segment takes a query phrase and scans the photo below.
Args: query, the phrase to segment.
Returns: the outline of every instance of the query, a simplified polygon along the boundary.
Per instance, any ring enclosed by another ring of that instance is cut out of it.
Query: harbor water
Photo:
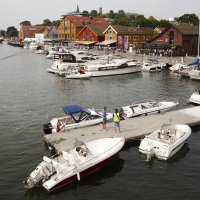
[[[118,156],[111,161],[107,166],[95,173],[81,179],[81,180],[50,193],[46,191],[41,187],[30,189],[24,188],[23,182],[26,178],[42,160],[43,155],[50,156],[50,151],[45,145],[43,139],[43,123],[47,122],[54,117],[63,115],[61,107],[65,105],[76,104],[86,107],[102,109],[105,105],[110,110],[129,104],[132,101],[137,101],[145,99],[166,100],[172,98],[178,99],[180,104],[179,108],[187,107],[186,103],[195,88],[200,86],[199,81],[194,81],[170,74],[168,70],[165,70],[161,73],[143,73],[141,72],[127,75],[93,78],[89,80],[68,80],[62,77],[47,73],[46,69],[51,66],[53,60],[47,60],[44,55],[38,55],[26,49],[9,46],[5,44],[0,44],[0,113],[0,150],[1,154],[0,175],[0,199],[18,200],[41,199],[61,200],[65,199],[76,200],[124,199],[149,200],[196,200],[200,198],[200,159],[199,155],[200,147],[200,127],[193,127],[191,136],[183,147],[173,158],[166,162],[160,161],[154,159],[150,162],[145,162],[145,157],[138,152],[139,141],[127,143]]]

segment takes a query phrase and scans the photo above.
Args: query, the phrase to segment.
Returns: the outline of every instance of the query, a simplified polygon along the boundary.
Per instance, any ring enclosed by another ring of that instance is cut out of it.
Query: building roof
[[[198,35],[199,33],[199,27],[197,26],[195,26],[189,23],[182,23],[174,22],[174,24],[173,24],[169,27],[162,31],[162,32],[152,39],[148,41],[149,43],[153,42],[162,36],[170,29],[173,27],[183,35]]]
[[[92,31],[95,33],[96,33],[96,35],[100,36],[104,36],[103,31],[104,33],[104,30],[109,26],[105,25],[100,26],[96,25],[92,25],[90,24],[85,27],[87,27]]]
[[[40,30],[44,29],[44,30],[48,27],[46,26],[37,26],[25,25],[21,25],[20,31],[24,32],[25,34],[25,32],[28,33],[26,32],[35,33]]]
[[[75,16],[69,16],[67,15],[63,17],[67,18],[70,21],[77,27],[84,27],[86,25],[90,25],[88,24],[95,25],[100,25],[98,26],[104,25],[108,25],[108,21],[103,18],[95,18],[91,17]]]
[[[199,33],[199,27],[197,26],[192,25],[194,24],[186,23],[179,23],[175,22],[172,26],[173,26],[180,32],[181,32],[182,35],[198,35]]]
[[[114,31],[118,34],[151,34],[153,33],[153,29],[149,27],[133,27],[129,26],[115,25],[111,25],[113,26],[109,26],[108,28],[110,27],[114,29]],[[104,33],[106,31],[105,29]]]

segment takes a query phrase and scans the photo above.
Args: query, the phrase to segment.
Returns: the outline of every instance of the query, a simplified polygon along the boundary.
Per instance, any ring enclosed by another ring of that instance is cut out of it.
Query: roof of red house
[[[48,27],[46,26],[37,26],[25,25],[21,25],[20,31],[27,32],[33,32],[34,33],[38,31],[44,29],[42,28],[46,29]]]
[[[199,31],[199,27],[197,26],[192,25],[194,24],[186,23],[174,23],[173,25],[177,30],[181,32],[181,34],[186,35],[198,35]]]
[[[99,36],[104,36],[104,34],[103,33],[108,26],[106,25],[100,25],[102,26],[96,25],[92,25],[90,24],[86,26],[90,29],[90,30],[94,32]]]
[[[153,33],[153,29],[149,27],[133,27],[129,26],[115,25],[110,26],[119,34],[149,34]]]
[[[108,21],[103,18],[96,18],[90,17],[74,16],[63,16],[66,18],[70,21],[77,27],[85,27],[83,26],[91,24],[94,25],[107,25],[109,24]]]

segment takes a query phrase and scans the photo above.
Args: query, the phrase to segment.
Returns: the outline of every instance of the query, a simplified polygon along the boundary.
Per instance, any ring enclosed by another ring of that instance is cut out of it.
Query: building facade
[[[144,43],[147,43],[148,40],[152,39],[153,35],[153,29],[144,27],[134,27],[115,25],[110,25],[104,32],[105,37],[105,41],[108,41],[115,42],[116,44],[116,48],[120,49],[124,49],[127,50],[131,46],[134,48]],[[110,42],[106,42],[108,43]]]
[[[18,37],[20,40],[24,40],[26,38],[35,38],[35,34],[41,30],[43,30],[41,29],[45,30],[47,26],[36,26],[26,25],[22,25],[20,26],[20,30],[18,36]]]
[[[91,25],[87,25],[78,33],[77,38],[77,42],[88,44],[90,44],[104,41],[105,39],[103,32],[107,27],[108,26],[99,26]]]
[[[175,23],[171,25],[171,26],[149,42],[150,45],[161,49],[162,47],[164,50],[164,47],[168,48],[168,50],[173,51],[174,55],[187,55],[185,54],[192,55],[197,55],[198,43],[198,35],[199,27],[188,23],[179,23],[175,22]]]
[[[76,41],[77,36],[79,33],[85,26],[86,25],[103,26],[108,25],[108,22],[103,18],[84,17],[80,16],[67,16],[67,15],[62,17],[60,24],[58,28],[58,39],[62,41]]]

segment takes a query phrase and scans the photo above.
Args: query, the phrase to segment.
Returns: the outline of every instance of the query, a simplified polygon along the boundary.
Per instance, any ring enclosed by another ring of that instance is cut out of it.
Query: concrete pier
[[[106,130],[102,129],[102,124],[78,129],[72,129],[65,132],[52,134],[44,135],[44,139],[46,143],[50,146],[54,147],[56,152],[59,153],[64,150],[68,150],[73,148],[79,141],[87,142],[93,140],[101,138],[110,137],[125,137],[126,141],[139,139],[143,136],[152,132],[159,128],[164,124],[186,124],[192,127],[193,126],[200,125],[200,106],[197,106],[189,108],[157,114],[132,118],[128,118],[121,121],[121,133],[115,133],[114,126],[113,122],[108,122]]]

